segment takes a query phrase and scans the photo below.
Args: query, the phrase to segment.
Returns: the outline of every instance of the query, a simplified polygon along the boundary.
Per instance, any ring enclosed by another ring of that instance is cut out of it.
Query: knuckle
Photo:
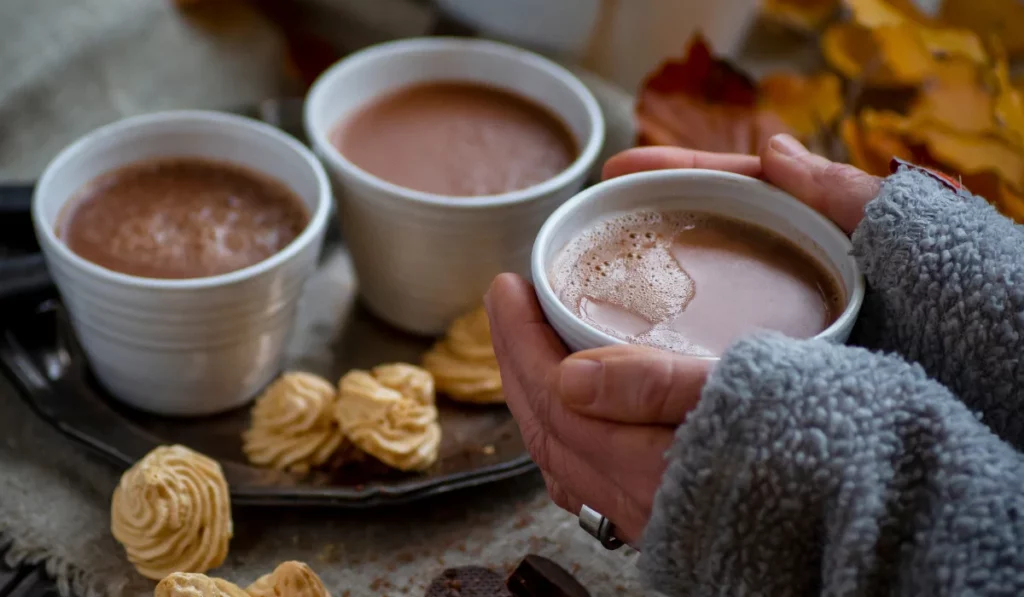
[[[533,423],[521,426],[521,433],[524,444],[536,464],[546,470],[547,466],[550,461],[550,442],[543,428],[538,423]]]
[[[831,162],[822,169],[821,177],[823,185],[834,185],[838,183],[847,183],[855,181],[863,172],[847,164]]]
[[[661,420],[667,415],[674,386],[675,366],[672,359],[652,359],[648,364],[643,383],[639,386],[638,393],[636,397],[637,407],[643,414],[648,414],[652,417]]]

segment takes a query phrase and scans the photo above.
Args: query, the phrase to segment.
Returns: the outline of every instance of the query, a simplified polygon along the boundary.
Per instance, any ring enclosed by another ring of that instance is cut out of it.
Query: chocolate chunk
[[[588,591],[566,570],[551,560],[534,554],[526,556],[508,578],[506,584],[508,591],[515,597],[589,597]]]
[[[468,566],[466,567],[450,568],[445,570],[431,582],[426,591],[424,597],[511,597],[505,587],[499,574],[487,568],[476,566]]]

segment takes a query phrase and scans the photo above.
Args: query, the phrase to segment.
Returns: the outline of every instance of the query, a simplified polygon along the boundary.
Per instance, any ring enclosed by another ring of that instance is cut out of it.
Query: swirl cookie
[[[153,580],[159,580],[174,572],[204,572],[221,564],[226,557],[233,530],[228,488],[220,466],[216,461],[180,445],[157,447],[124,473],[113,495],[111,510],[111,531],[116,540],[124,546],[129,560],[142,575]]]
[[[233,583],[219,578],[212,578],[200,573],[193,573],[177,572],[169,575],[159,582],[154,591],[154,597],[249,597],[248,593]]]
[[[418,367],[405,364],[391,364],[376,367],[371,371],[353,370],[340,379],[335,414],[343,432],[358,448],[394,468],[407,471],[425,470],[436,461],[441,438],[441,433],[435,401],[434,382],[430,373]]]
[[[319,576],[307,564],[296,561],[288,561],[280,564],[272,573],[262,576],[246,589],[249,596],[254,597],[331,597]]]
[[[243,435],[243,450],[251,463],[276,469],[304,473],[315,467],[325,464],[345,441],[333,415],[336,390],[330,382],[310,373],[292,372],[283,375],[268,387],[252,408],[250,428]]]
[[[445,338],[441,340],[424,356],[423,365],[434,377],[438,390],[454,400],[475,403],[504,403],[504,398],[498,365],[491,341],[491,335],[486,311],[481,307],[476,310],[457,319],[449,329]]]

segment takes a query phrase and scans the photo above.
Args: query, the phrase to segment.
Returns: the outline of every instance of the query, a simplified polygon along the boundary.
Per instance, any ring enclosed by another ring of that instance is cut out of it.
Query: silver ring
[[[623,545],[622,541],[615,537],[614,532],[614,526],[607,518],[588,506],[583,505],[578,516],[580,527],[599,541],[607,550],[615,550],[619,548]]]

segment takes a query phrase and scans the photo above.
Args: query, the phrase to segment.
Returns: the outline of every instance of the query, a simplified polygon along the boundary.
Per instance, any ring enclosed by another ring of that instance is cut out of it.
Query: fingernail
[[[569,357],[560,365],[559,391],[564,402],[568,404],[583,406],[593,403],[597,397],[597,386],[599,382],[600,372],[602,365],[598,362],[592,360]]]
[[[792,136],[787,134],[779,134],[772,137],[769,142],[769,147],[774,150],[786,156],[794,157],[806,154],[808,151],[805,146]]]

